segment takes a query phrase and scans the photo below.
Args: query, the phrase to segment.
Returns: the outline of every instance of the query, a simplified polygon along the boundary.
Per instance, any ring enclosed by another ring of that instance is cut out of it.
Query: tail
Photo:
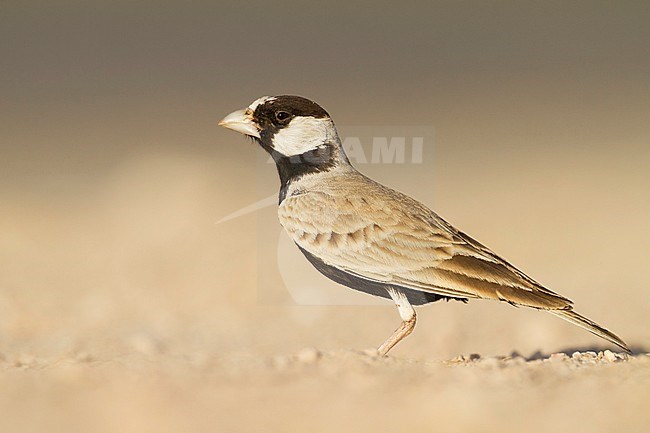
[[[594,334],[610,342],[624,350],[627,354],[632,354],[632,353],[628,345],[620,338],[611,332],[596,323],[572,310],[568,309],[560,310],[546,310],[549,312]]]

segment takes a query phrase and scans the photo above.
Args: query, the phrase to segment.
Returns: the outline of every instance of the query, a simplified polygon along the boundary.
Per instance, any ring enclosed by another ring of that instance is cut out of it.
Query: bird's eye
[[[287,119],[291,116],[290,115],[288,112],[284,111],[278,111],[275,115],[277,120],[282,121]]]

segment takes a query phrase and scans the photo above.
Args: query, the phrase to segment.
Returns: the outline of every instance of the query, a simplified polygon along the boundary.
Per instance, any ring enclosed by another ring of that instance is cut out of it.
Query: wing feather
[[[292,239],[302,248],[330,265],[360,277],[445,296],[461,298],[482,298],[500,300],[513,304],[551,310],[571,308],[571,301],[545,288],[480,243],[459,231],[419,202],[357,174],[334,182],[320,182],[306,193],[286,197],[279,209],[280,221]]]

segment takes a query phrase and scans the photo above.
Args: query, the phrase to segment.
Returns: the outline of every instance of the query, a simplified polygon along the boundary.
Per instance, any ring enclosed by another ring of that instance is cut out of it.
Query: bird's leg
[[[381,344],[377,350],[379,356],[384,356],[398,343],[412,332],[416,323],[416,315],[415,311],[404,293],[398,290],[392,288],[388,288],[387,291],[397,307],[403,323],[400,326],[385,342]]]

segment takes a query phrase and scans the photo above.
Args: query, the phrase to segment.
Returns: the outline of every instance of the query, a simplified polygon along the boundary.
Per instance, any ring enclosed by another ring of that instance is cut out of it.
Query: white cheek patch
[[[287,126],[279,130],[273,137],[273,146],[276,151],[286,156],[292,156],[299,155],[317,148],[322,145],[335,139],[336,135],[336,131],[333,122],[328,118],[316,118],[309,116],[297,116],[291,120]]]

